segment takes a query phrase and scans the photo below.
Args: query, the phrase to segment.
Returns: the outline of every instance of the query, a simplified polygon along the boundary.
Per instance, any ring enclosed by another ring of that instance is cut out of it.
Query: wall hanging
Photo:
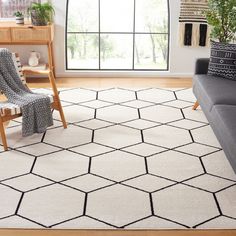
[[[204,11],[208,10],[208,4],[207,0],[181,0],[181,5],[179,21],[179,41],[181,46],[199,46],[203,47],[205,46],[209,46],[210,38],[210,29],[207,23],[207,20]]]

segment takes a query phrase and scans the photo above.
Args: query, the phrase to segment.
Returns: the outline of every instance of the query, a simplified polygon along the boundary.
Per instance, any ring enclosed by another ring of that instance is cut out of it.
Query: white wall
[[[55,56],[56,72],[57,76],[62,77],[66,76],[71,77],[76,77],[80,76],[84,77],[95,76],[110,76],[114,77],[123,76],[131,76],[135,77],[140,76],[151,76],[155,77],[172,76],[190,76],[193,74],[195,59],[201,57],[209,57],[209,49],[207,48],[180,47],[178,44],[178,20],[180,8],[180,0],[170,0],[170,13],[171,19],[170,26],[171,30],[170,55],[170,71],[168,72],[112,72],[65,72],[65,32],[66,10],[66,0],[51,0],[54,6],[56,11],[55,22],[55,29],[54,52]],[[47,56],[46,53],[46,48],[43,46],[5,46],[14,51],[18,51],[21,55],[22,60],[25,62],[27,61],[27,56],[31,50],[37,50],[42,54],[44,61]]]

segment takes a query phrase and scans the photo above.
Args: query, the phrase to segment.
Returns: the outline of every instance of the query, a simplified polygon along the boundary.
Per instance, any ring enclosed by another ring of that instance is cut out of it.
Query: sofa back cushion
[[[208,71],[208,75],[212,75],[217,76],[228,79],[235,80],[236,80],[236,44],[230,44],[215,42],[211,41],[211,54],[209,66]]]

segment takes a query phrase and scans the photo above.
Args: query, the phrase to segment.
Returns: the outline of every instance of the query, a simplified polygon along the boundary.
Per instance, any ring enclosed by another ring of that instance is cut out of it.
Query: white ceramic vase
[[[34,67],[39,65],[40,53],[33,51],[31,51],[30,56],[28,62],[29,66],[30,66]]]

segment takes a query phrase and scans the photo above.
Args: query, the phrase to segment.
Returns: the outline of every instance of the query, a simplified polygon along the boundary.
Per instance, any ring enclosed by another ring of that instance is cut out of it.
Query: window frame
[[[68,21],[69,15],[68,17],[69,9],[69,1],[73,1],[71,0],[67,0],[66,3],[66,12],[65,33],[65,57],[66,71],[77,71],[81,72],[85,71],[98,72],[109,72],[116,71],[123,72],[121,71],[128,72],[135,72],[139,71],[148,72],[168,72],[170,68],[170,33],[171,35],[170,28],[170,0],[166,0],[167,2],[167,11],[168,17],[167,15],[168,24],[167,28],[168,32],[166,33],[159,33],[139,32],[135,32],[136,14],[136,0],[133,0],[134,4],[134,12],[133,27],[133,31],[132,33],[128,32],[101,32],[101,13],[100,15],[101,11],[100,4],[101,6],[101,0],[98,0],[98,18],[99,16],[98,25],[99,31],[97,32],[68,32]],[[153,34],[154,35],[167,35],[167,41],[168,39],[167,48],[167,65],[166,69],[135,69],[135,35],[139,35],[137,34],[144,35],[149,35]],[[102,34],[111,34],[109,35],[119,34],[126,35],[124,34],[132,35],[133,37],[133,45],[132,64],[132,68],[130,69],[102,69],[101,66],[101,42],[100,44]],[[99,41],[98,46],[99,53],[98,51],[99,68],[97,69],[89,69],[83,68],[85,69],[75,68],[69,68],[68,63],[68,50],[67,43],[68,35],[70,34],[98,34]]]

